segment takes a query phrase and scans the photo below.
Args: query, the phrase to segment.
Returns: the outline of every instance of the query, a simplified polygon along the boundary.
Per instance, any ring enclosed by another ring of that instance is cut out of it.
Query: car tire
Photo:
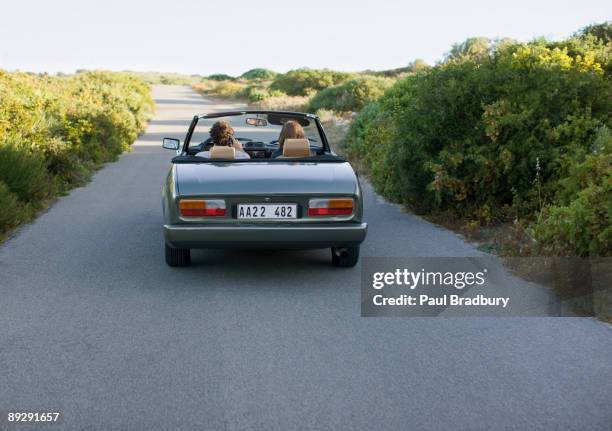
[[[332,261],[333,265],[337,267],[354,267],[357,263],[359,259],[359,254],[360,248],[358,245],[353,247],[334,247],[331,249]]]
[[[169,266],[176,267],[187,266],[190,262],[190,249],[186,248],[175,248],[171,247],[167,244],[165,244],[165,256],[166,262]]]

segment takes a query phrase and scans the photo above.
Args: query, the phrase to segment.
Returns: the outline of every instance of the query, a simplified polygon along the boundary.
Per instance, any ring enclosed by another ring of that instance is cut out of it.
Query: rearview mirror
[[[247,117],[246,122],[248,125],[257,126],[267,126],[268,123],[266,119],[260,118],[248,118]]]
[[[163,138],[163,148],[173,150],[178,150],[179,146],[180,146],[180,142],[178,139],[172,138]]]

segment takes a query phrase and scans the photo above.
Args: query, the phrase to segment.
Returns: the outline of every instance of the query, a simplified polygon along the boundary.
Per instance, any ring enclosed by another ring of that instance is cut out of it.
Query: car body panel
[[[351,195],[355,194],[357,185],[354,171],[348,163],[270,163],[263,162],[259,163],[217,163],[185,164],[177,165],[176,172],[178,183],[178,190],[181,196],[248,194],[258,195],[295,193],[300,194],[325,194],[329,193]]]
[[[326,154],[339,160],[317,162],[315,158],[307,161],[277,160],[273,162],[257,159],[246,162],[201,160],[197,158],[173,162],[167,174],[162,190],[162,204],[164,216],[164,235],[167,245],[173,248],[271,248],[290,249],[340,247],[356,247],[366,238],[367,224],[362,221],[363,211],[362,193],[358,177],[350,165],[330,151],[324,134],[321,134]],[[297,205],[297,218],[286,220],[269,220],[237,219],[237,205],[249,203],[291,203]],[[225,216],[185,217],[180,215],[179,202],[181,198],[224,199],[226,206]],[[309,199],[346,198],[354,199],[354,209],[352,214],[339,216],[308,216]],[[197,118],[195,117],[183,147],[183,157]],[[319,129],[323,132],[317,117],[311,116]]]
[[[342,246],[346,247],[359,245],[365,238],[367,230],[367,223],[344,223],[322,223],[297,226],[293,225],[271,223],[267,224],[246,223],[231,226],[191,225],[164,225],[164,236],[167,243],[173,247],[184,248],[265,248],[296,249],[312,249]]]

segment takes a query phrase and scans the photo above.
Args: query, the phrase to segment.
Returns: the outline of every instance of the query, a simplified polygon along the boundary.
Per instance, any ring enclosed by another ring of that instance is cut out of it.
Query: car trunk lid
[[[355,174],[348,163],[272,162],[261,162],[233,163],[222,163],[176,164],[179,195],[184,197],[188,196],[241,195],[263,196],[274,195],[352,195],[356,193],[356,185]]]

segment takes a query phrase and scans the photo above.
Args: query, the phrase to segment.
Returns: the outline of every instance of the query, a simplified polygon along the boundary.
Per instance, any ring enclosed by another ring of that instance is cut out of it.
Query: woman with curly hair
[[[273,152],[272,156],[273,158],[278,157],[283,155],[284,143],[286,139],[304,139],[305,135],[304,131],[301,125],[295,121],[291,120],[286,122],[285,122],[281,130],[278,141],[279,148]]]
[[[250,159],[249,155],[244,151],[240,142],[234,138],[234,131],[229,122],[225,121],[218,121],[213,124],[209,132],[211,138],[215,146],[229,146],[235,148],[235,159]],[[210,151],[206,151],[195,154],[198,156],[210,158]]]

